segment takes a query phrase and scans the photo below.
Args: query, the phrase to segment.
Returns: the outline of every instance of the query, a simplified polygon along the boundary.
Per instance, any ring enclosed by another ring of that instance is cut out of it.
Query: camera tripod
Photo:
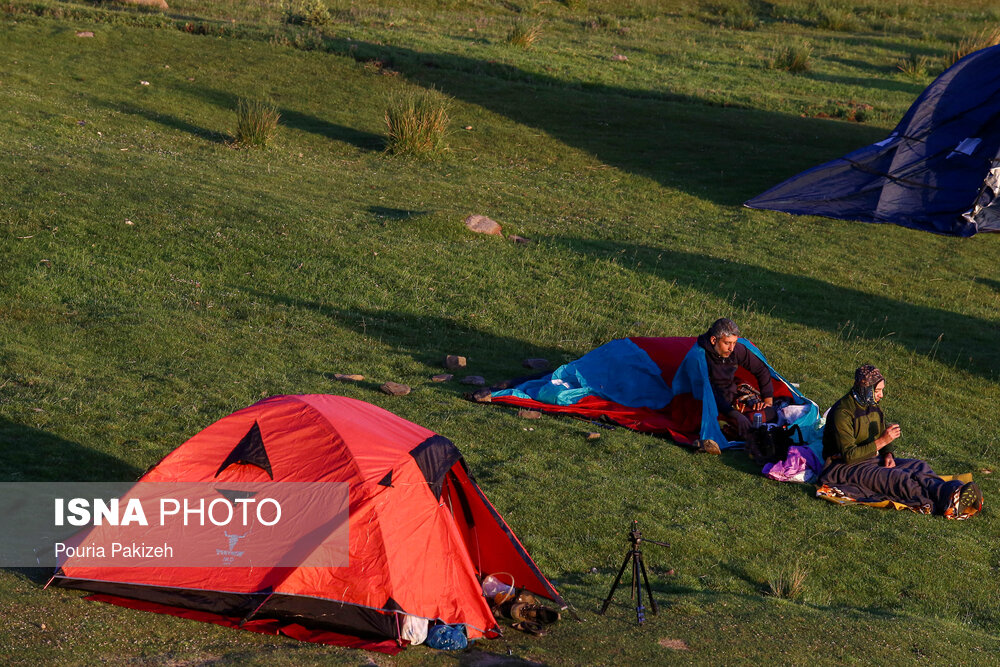
[[[636,601],[636,611],[638,624],[642,624],[645,620],[645,609],[642,598],[642,587],[639,582],[640,572],[648,595],[652,613],[656,614],[658,610],[651,589],[641,551],[639,546],[643,541],[669,548],[668,543],[643,538],[638,528],[637,520],[633,520],[630,536],[631,548],[627,553],[620,569],[607,597],[604,601],[599,613],[603,616],[631,559],[632,563],[631,598]]]

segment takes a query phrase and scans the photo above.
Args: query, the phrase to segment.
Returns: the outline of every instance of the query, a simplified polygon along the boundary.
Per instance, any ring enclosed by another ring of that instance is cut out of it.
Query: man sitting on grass
[[[938,477],[925,461],[917,459],[896,459],[892,443],[902,435],[898,424],[885,425],[884,416],[878,405],[884,394],[885,381],[880,371],[872,365],[864,365],[857,369],[853,389],[830,408],[823,434],[823,454],[826,464],[819,478],[820,483],[854,500],[873,501],[888,499],[925,514],[940,514],[952,519],[966,519],[982,508],[982,495],[976,484],[957,481],[945,481]]]
[[[735,322],[727,318],[720,318],[713,323],[707,332],[698,337],[697,342],[705,351],[708,373],[719,415],[736,428],[740,439],[745,440],[752,427],[751,419],[746,413],[761,412],[762,423],[777,422],[777,413],[773,403],[773,390],[770,372],[765,363],[742,344],[737,342],[740,332]],[[758,380],[759,398],[755,397],[749,402],[739,400],[735,372],[741,367],[750,371]],[[711,440],[704,440],[700,446],[703,451],[716,454],[720,453],[718,444]]]

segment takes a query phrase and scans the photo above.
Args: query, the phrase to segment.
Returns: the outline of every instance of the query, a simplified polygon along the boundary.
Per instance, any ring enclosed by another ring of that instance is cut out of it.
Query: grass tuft
[[[1000,44],[1000,27],[986,28],[978,33],[964,39],[946,56],[945,63],[946,68],[950,67],[966,56],[976,51]]]
[[[928,72],[928,57],[919,55],[912,53],[897,62],[896,67],[900,71],[907,76],[914,79],[919,79],[925,77]]]
[[[804,591],[804,583],[807,577],[808,571],[797,562],[789,567],[784,567],[773,577],[768,579],[766,595],[780,599],[797,600],[801,598]]]
[[[395,155],[432,155],[440,153],[447,149],[445,142],[449,121],[448,105],[440,94],[427,90],[407,91],[390,96],[384,117],[387,128],[386,151]]]
[[[752,31],[760,27],[761,23],[760,19],[752,7],[746,4],[741,3],[734,5],[726,5],[713,7],[710,11],[721,19],[720,25],[724,28],[732,30]]]
[[[276,134],[278,124],[280,119],[280,115],[276,108],[270,102],[239,98],[236,111],[237,117],[236,127],[233,134],[233,144],[238,148],[265,148],[272,142]]]
[[[837,32],[855,32],[859,31],[863,28],[863,24],[860,18],[848,9],[844,9],[837,7],[822,7],[819,12],[816,23],[818,28]]]
[[[530,49],[542,34],[542,27],[541,23],[527,19],[519,18],[513,21],[511,28],[505,38],[505,42],[510,45],[525,49]]]
[[[792,73],[801,73],[809,70],[811,66],[810,58],[811,56],[811,48],[806,44],[800,45],[790,45],[784,46],[778,49],[770,60],[768,64],[771,69],[778,69],[785,70]]]
[[[334,21],[325,0],[298,0],[286,4],[283,9],[283,19],[285,23],[318,27],[329,25]]]

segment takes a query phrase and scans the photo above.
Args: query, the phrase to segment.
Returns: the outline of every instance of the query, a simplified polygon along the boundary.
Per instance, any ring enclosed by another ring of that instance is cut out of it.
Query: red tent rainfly
[[[393,652],[399,649],[403,614],[465,627],[470,639],[497,636],[499,629],[479,584],[482,577],[495,572],[510,572],[518,586],[567,606],[471,476],[458,448],[444,437],[371,404],[349,398],[327,395],[273,396],[223,418],[177,448],[141,478],[141,482],[344,482],[348,484],[349,565],[342,567],[95,567],[66,560],[52,579],[56,585],[95,592],[91,598],[130,607],[306,640]]]

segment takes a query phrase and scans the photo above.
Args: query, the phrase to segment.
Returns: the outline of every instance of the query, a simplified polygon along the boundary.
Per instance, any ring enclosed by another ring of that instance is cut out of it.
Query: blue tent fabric
[[[923,91],[888,138],[801,173],[744,203],[746,207],[877,223],[889,223],[947,235],[970,236],[978,232],[1000,231],[1000,45],[971,53],[947,70]]]
[[[493,396],[516,396],[554,405],[573,405],[586,396],[597,396],[626,406],[662,409],[672,400],[673,393],[662,377],[660,368],[649,355],[628,338],[611,341],[595,349],[578,359],[561,366],[552,373],[539,379],[528,381],[513,389],[494,392]]]
[[[681,361],[669,385],[663,379],[663,370],[644,350],[629,339],[619,339],[605,344],[543,377],[525,382],[514,388],[492,392],[493,400],[509,396],[555,406],[571,406],[584,398],[594,396],[633,408],[663,409],[678,395],[688,393],[701,402],[700,439],[714,439],[722,449],[734,446],[723,434],[718,423],[719,415],[709,379],[705,350],[695,343]],[[800,393],[794,385],[782,377],[767,361],[763,354],[748,340],[740,337],[739,341],[766,364],[773,377],[787,385],[792,395],[792,404],[809,406],[795,421],[810,446],[821,448],[821,424],[818,406]]]

